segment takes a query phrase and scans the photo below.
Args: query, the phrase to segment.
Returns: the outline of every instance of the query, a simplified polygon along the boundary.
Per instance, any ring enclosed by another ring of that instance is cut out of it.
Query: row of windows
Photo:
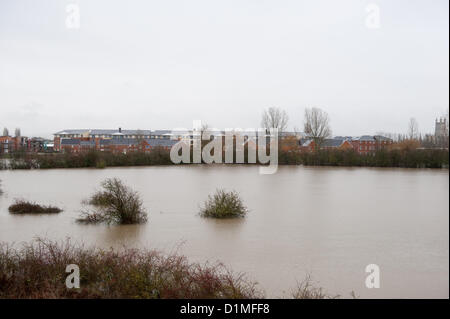
[[[363,150],[375,150],[375,146],[360,146],[360,148],[358,149]]]
[[[123,136],[125,138],[136,138],[140,137],[142,138],[161,139],[170,139],[170,136],[164,135],[144,135],[140,136],[136,135],[120,135]],[[64,135],[56,135],[56,137],[65,138],[80,138],[84,136],[80,134],[66,134]],[[92,135],[89,137],[96,138],[110,138],[114,136],[115,135]]]

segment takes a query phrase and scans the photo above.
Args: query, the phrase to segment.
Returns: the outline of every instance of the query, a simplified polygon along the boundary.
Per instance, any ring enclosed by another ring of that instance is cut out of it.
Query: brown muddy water
[[[119,247],[128,246],[154,248],[169,253],[174,251],[187,255],[191,261],[221,261],[237,272],[245,272],[263,288],[269,297],[283,297],[307,275],[311,275],[315,283],[330,292],[349,297],[351,291],[364,298],[449,298],[449,170],[349,168],[280,167],[275,175],[259,175],[257,166],[208,166],[204,165],[131,168],[26,170],[0,171],[3,193],[0,197],[0,242],[14,242],[29,241],[38,236],[59,240],[68,237],[87,244],[105,247]],[[81,202],[96,190],[100,182],[107,177],[118,177],[140,192],[149,214],[148,224],[126,226],[84,225],[74,222],[82,208]],[[246,219],[230,220],[218,220],[204,219],[198,216],[199,206],[217,187],[238,190],[250,211]],[[16,197],[59,206],[65,210],[61,214],[48,216],[17,216],[9,214],[7,209]],[[365,266],[376,263],[380,268],[380,289],[367,289]]]

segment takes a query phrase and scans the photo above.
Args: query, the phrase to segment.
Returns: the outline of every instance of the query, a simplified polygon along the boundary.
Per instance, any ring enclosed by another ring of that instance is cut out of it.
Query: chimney
[[[119,133],[123,132],[122,131],[120,126],[119,129]]]

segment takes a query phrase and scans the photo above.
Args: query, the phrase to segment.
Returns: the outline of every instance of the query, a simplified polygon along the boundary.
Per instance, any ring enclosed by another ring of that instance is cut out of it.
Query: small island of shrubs
[[[15,214],[54,214],[62,212],[62,209],[59,208],[54,206],[46,206],[40,205],[36,203],[23,200],[16,200],[8,209],[10,213]]]
[[[230,191],[228,192],[222,189],[218,189],[213,195],[209,195],[207,200],[201,208],[200,212],[200,216],[204,217],[213,218],[236,218],[243,217],[247,214],[248,210],[244,205],[242,200],[239,195],[236,191]]]

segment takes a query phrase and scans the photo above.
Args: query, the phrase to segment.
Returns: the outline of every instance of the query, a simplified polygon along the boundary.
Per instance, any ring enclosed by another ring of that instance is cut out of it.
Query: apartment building
[[[387,147],[393,143],[392,139],[382,136],[378,135],[374,136],[365,135],[358,137],[353,137],[345,136],[347,137],[338,136],[331,139],[326,139],[321,143],[320,148],[322,150],[329,150],[336,149],[345,150],[352,149],[359,154],[364,155],[368,155],[375,154],[375,152],[383,149]],[[316,150],[316,146],[314,140],[310,138],[305,138],[299,140],[299,147],[301,151],[310,152]]]

